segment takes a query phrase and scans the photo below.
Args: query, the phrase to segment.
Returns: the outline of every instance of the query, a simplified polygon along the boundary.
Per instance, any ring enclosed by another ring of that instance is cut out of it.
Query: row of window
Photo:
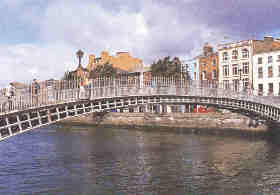
[[[217,78],[217,71],[215,70],[213,70],[210,76],[211,76],[211,78],[207,78],[211,80],[216,80]],[[206,76],[206,71],[202,71],[201,78],[201,80],[206,80],[207,79]],[[197,73],[195,71],[194,73],[194,79],[198,78],[197,77]]]
[[[240,80],[238,79],[233,80],[233,84],[232,86],[233,90],[238,91],[239,91],[239,88],[240,84],[242,84],[242,89],[244,90],[249,88],[249,83],[248,78],[244,78],[246,79],[242,79],[242,83],[240,83]],[[268,83],[268,94],[266,95],[273,95],[274,93],[274,84],[272,83]],[[258,84],[258,95],[265,95],[264,92],[264,84]],[[231,88],[230,81],[228,80],[224,80],[223,83],[225,89],[229,89]],[[278,85],[279,87],[279,95],[280,93],[280,81]]]
[[[249,58],[249,51],[246,49],[242,49],[242,58]],[[232,59],[235,60],[239,58],[238,50],[233,50],[232,53]],[[223,61],[225,61],[229,60],[229,57],[228,52],[223,52]]]
[[[273,95],[274,93],[274,87],[273,83],[268,83],[268,94],[266,95]],[[263,89],[264,89],[263,84],[258,84],[258,95],[265,95]],[[279,84],[279,94],[280,92],[280,82]]]
[[[217,62],[215,58],[212,62],[212,65],[215,66],[217,65]],[[206,68],[204,67],[206,67],[206,63],[202,63],[202,67]],[[196,68],[196,63],[193,65],[195,65],[194,68]]]
[[[228,80],[224,80],[223,83],[223,88],[227,89],[231,89],[230,88],[236,91],[239,91],[240,82],[242,82],[242,88],[244,89],[248,89],[249,87],[249,82],[248,78],[245,78],[241,80],[237,79],[235,79],[233,80],[233,84],[231,88],[230,81]]]
[[[238,69],[238,64],[233,64],[232,67],[232,75],[235,76],[243,74],[249,74],[249,64],[248,62],[244,62],[243,64],[242,62],[242,68]],[[230,76],[229,69],[229,65],[224,65],[223,68],[223,76],[225,77]]]
[[[268,64],[274,63],[273,62],[273,56],[268,56],[267,59]],[[258,64],[263,64],[263,58],[262,57],[258,57]],[[279,62],[280,62],[280,55],[278,55],[276,61]]]
[[[273,68],[274,67],[271,66],[267,67],[268,73],[268,78],[272,78],[273,76]],[[263,67],[259,67],[258,70],[258,78],[263,78]],[[278,66],[278,77],[280,77],[280,66]]]

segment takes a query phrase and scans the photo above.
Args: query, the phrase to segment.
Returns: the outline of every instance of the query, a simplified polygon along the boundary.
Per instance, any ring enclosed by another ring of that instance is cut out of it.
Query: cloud
[[[53,43],[50,45],[44,45],[46,46],[31,44],[19,44],[11,46],[0,46],[0,65],[3,72],[2,78],[0,84],[6,83],[12,81],[29,81],[34,78],[45,79],[56,78],[60,78],[63,76],[63,72],[68,69],[72,69],[76,68],[75,49],[71,48],[71,46],[60,43]]]
[[[94,52],[99,52],[107,47],[110,51],[125,50],[132,51],[138,47],[144,48],[144,42],[148,33],[148,29],[145,23],[145,19],[142,13],[129,12],[125,8],[117,12],[110,12],[101,6],[94,3],[82,3],[75,1],[65,5],[63,2],[50,5],[46,11],[45,17],[41,25],[41,36],[45,41],[62,40],[65,42],[70,43],[77,48],[83,48],[87,51]],[[80,14],[74,14],[78,12]]]
[[[81,1],[71,0],[3,0],[0,6],[0,29],[2,45],[0,47],[0,65],[5,73],[0,84],[12,80],[30,80],[34,77],[41,79],[61,77],[66,69],[74,69],[77,64],[75,53],[80,48],[86,52],[82,64],[87,65],[87,55],[92,53],[98,55],[103,50],[108,50],[113,54],[117,51],[129,51],[133,56],[142,58],[147,65],[161,56],[179,56],[187,59],[199,54],[205,41],[214,44],[223,42],[226,35],[231,40],[248,39],[254,36],[261,36],[266,33],[272,32],[276,35],[279,28],[278,19],[280,15],[279,9],[280,5],[277,0],[258,1],[254,0],[146,0],[139,1],[123,0],[85,0]]]
[[[150,63],[158,57],[162,57],[168,55],[187,55],[192,52],[194,47],[202,43],[207,39],[211,41],[221,35],[220,31],[203,24],[195,22],[195,17],[190,15],[182,17],[182,13],[178,11],[178,7],[163,3],[158,3],[147,1],[143,4],[138,4],[135,9],[131,9],[124,2],[117,7],[114,12],[109,5],[102,3],[98,4],[91,2],[84,2],[71,1],[66,4],[62,1],[48,6],[45,15],[41,24],[41,37],[47,42],[54,40],[62,40],[72,45],[77,48],[82,48],[89,52],[98,54],[102,50],[106,49],[112,52],[121,50],[129,51],[135,56],[143,58],[145,63]],[[193,1],[186,1],[189,3]]]

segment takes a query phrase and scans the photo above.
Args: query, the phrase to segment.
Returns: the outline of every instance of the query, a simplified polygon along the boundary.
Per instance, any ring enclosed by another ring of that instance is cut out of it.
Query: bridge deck
[[[19,93],[9,99],[6,97],[0,97],[0,140],[38,127],[56,122],[65,118],[91,112],[98,112],[127,107],[131,107],[140,106],[146,104],[200,104],[211,105],[227,109],[236,109],[246,114],[248,113],[255,117],[256,116],[268,121],[280,122],[280,102],[278,97],[270,97],[256,96],[251,91],[243,92],[237,92],[229,89],[219,88],[217,84],[212,82],[206,82],[181,80],[168,78],[160,78],[154,77],[150,82],[146,83],[135,80],[132,84],[127,81],[123,83],[114,79],[93,80],[88,88],[73,87],[70,82],[66,86],[41,88],[39,94],[31,94],[32,90],[24,90],[24,93]]]

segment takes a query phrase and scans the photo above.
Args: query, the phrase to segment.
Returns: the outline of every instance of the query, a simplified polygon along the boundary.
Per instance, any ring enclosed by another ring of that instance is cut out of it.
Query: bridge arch
[[[175,94],[158,94],[138,95],[128,95],[105,97],[99,97],[92,99],[82,100],[78,100],[50,105],[41,106],[18,111],[11,112],[0,115],[0,141],[5,139],[43,126],[52,124],[65,119],[95,112],[106,112],[114,109],[134,107],[149,104],[164,104],[173,105],[192,104],[209,105],[230,110],[236,110],[245,115],[251,114],[261,119],[274,123],[278,122],[280,119],[280,108],[273,106],[247,100],[226,97],[202,96],[179,95]]]

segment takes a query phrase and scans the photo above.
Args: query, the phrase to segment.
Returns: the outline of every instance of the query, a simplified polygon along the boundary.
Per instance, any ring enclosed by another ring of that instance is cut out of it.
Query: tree
[[[169,55],[168,57],[166,57],[162,60],[163,59],[159,59],[156,63],[155,61],[151,66],[151,71],[153,76],[166,75],[168,74],[168,67],[171,62],[170,59]]]
[[[90,73],[90,78],[103,77],[115,77],[117,74],[117,69],[113,67],[113,65],[108,62],[107,62],[103,65],[97,65]]]
[[[185,78],[190,79],[190,77],[187,72],[187,74],[183,74],[181,68],[182,70],[182,63],[178,57],[174,57],[171,61],[170,56],[166,57],[162,58],[164,59],[159,59],[158,61],[153,63],[151,66],[151,71],[153,76],[174,76],[178,77],[182,76]]]

